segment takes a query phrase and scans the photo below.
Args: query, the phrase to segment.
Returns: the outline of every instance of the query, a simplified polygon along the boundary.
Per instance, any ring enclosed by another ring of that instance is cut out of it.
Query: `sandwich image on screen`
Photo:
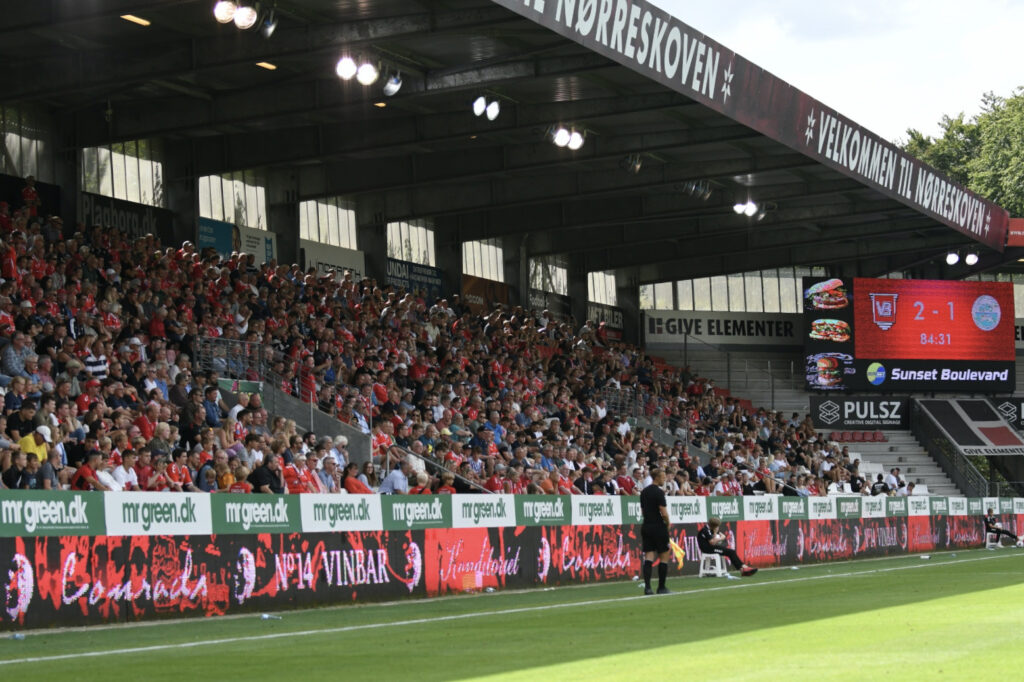
[[[813,339],[840,342],[845,342],[850,340],[850,327],[848,323],[844,321],[835,319],[817,319],[812,322],[809,334],[809,338]]]
[[[817,310],[828,310],[846,308],[850,303],[842,280],[834,278],[829,280],[818,282],[806,290],[804,296],[810,307]]]
[[[817,361],[817,381],[818,385],[828,387],[839,385],[842,379],[842,367],[840,361],[834,357],[820,357]]]

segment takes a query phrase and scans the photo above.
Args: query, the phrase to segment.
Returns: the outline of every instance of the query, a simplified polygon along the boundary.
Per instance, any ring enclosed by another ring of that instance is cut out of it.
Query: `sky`
[[[1020,46],[1024,27],[1024,0],[774,0],[719,0],[700,2],[689,0],[650,0],[680,20],[892,142],[905,139],[909,127],[933,136],[940,134],[939,123],[943,115],[977,115],[982,95],[989,90],[1005,97],[1024,84],[1024,49]]]

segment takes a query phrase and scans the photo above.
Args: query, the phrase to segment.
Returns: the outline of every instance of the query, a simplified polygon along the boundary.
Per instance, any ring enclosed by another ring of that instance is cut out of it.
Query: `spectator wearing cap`
[[[36,428],[19,439],[18,445],[21,452],[35,454],[40,462],[47,460],[50,447],[54,444],[50,427],[43,425]]]

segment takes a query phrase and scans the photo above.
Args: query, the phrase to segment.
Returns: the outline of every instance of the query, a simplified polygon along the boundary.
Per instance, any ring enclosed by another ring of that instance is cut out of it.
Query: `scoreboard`
[[[853,278],[848,280],[804,278],[804,313],[808,329],[805,341],[807,388],[820,391],[930,391],[989,392],[1013,391],[1015,380],[1015,339],[1013,287],[1011,283]]]

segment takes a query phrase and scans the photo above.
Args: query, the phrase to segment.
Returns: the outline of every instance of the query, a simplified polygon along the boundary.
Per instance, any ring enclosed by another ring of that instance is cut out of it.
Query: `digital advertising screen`
[[[1015,380],[1015,339],[1013,287],[1011,283],[932,280],[805,278],[803,284],[804,313],[807,331],[805,341],[807,389],[818,391],[878,391],[882,392],[923,391],[996,392],[1013,389]]]

